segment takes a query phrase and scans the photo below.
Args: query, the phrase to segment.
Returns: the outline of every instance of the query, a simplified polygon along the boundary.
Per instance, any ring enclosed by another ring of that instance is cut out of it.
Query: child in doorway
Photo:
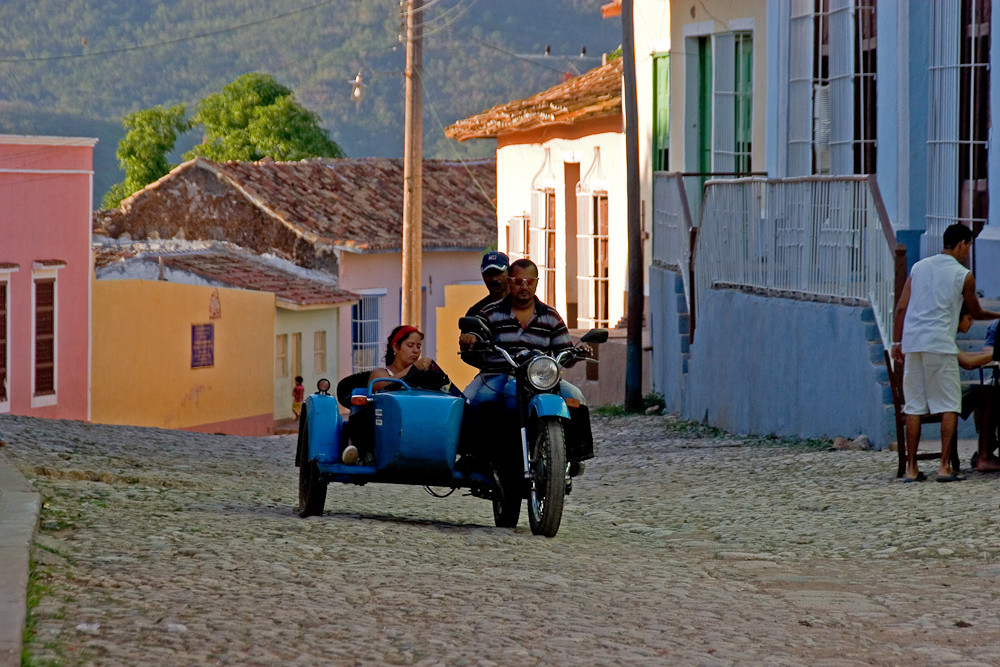
[[[292,405],[292,411],[295,418],[299,419],[304,399],[305,389],[303,385],[303,378],[300,376],[295,376],[295,385],[292,392],[292,396],[293,400]]]

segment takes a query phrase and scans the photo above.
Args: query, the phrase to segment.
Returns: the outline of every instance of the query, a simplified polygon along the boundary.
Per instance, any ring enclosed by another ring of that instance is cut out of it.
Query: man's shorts
[[[905,401],[903,413],[910,415],[938,414],[948,412],[961,413],[961,383],[957,354],[943,354],[927,352],[912,352],[905,355],[903,390]]]

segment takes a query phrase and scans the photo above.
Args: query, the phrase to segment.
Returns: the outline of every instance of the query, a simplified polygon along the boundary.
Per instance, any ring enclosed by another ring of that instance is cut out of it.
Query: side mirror
[[[331,387],[331,384],[329,380],[325,378],[321,378],[317,383],[317,394],[328,395]]]
[[[491,340],[492,336],[490,331],[484,320],[478,316],[464,316],[459,319],[459,324],[460,332],[464,334],[472,334],[485,341]]]
[[[589,331],[581,337],[580,342],[585,343],[594,343],[598,344],[605,343],[609,336],[608,330],[603,328],[596,328]]]

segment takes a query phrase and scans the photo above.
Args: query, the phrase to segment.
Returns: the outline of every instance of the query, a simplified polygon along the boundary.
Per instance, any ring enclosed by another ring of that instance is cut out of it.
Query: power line
[[[424,37],[429,36],[445,30],[466,13],[479,1],[477,0],[469,0],[467,5],[463,8],[462,3],[468,0],[459,0],[461,1],[453,7],[449,9],[442,11],[441,14],[423,23]]]
[[[453,141],[449,141],[448,145],[452,150],[458,161],[465,170],[475,186],[494,209],[496,209],[496,204],[493,199],[476,177],[469,167],[467,159],[460,155],[455,147]],[[444,132],[444,126],[432,102],[429,98],[426,101],[443,135]],[[422,76],[420,76],[420,85],[426,97],[428,92],[426,84]]]
[[[457,28],[451,27],[448,32],[454,31],[486,47],[505,54],[509,56],[544,68],[560,74],[565,74],[564,70],[557,69],[535,61],[534,57],[527,57],[517,54],[485,41]]]
[[[67,54],[52,56],[46,56],[19,58],[8,58],[0,59],[0,63],[16,63],[52,61],[83,58],[121,53],[154,48],[176,44],[226,33],[266,23],[311,10],[323,6],[333,4],[336,0],[324,0],[318,3],[280,14],[208,32],[148,44],[144,44],[79,54]]]

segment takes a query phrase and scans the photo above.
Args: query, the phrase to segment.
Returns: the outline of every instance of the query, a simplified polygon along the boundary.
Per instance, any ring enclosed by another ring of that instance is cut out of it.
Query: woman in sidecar
[[[347,401],[341,400],[342,404],[349,403],[349,394],[356,388],[364,387],[381,378],[391,378],[403,380],[411,387],[452,393],[460,397],[464,396],[452,384],[448,376],[432,358],[421,356],[424,334],[414,326],[402,325],[394,328],[388,336],[385,357],[386,366],[345,378],[338,387],[338,399],[343,391],[347,393]],[[348,420],[347,431],[351,443],[344,448],[341,458],[344,464],[353,465],[360,460],[367,464],[373,456],[373,417],[370,409],[362,408],[354,413]],[[390,382],[375,382],[372,386],[373,391],[398,390],[402,385]]]

